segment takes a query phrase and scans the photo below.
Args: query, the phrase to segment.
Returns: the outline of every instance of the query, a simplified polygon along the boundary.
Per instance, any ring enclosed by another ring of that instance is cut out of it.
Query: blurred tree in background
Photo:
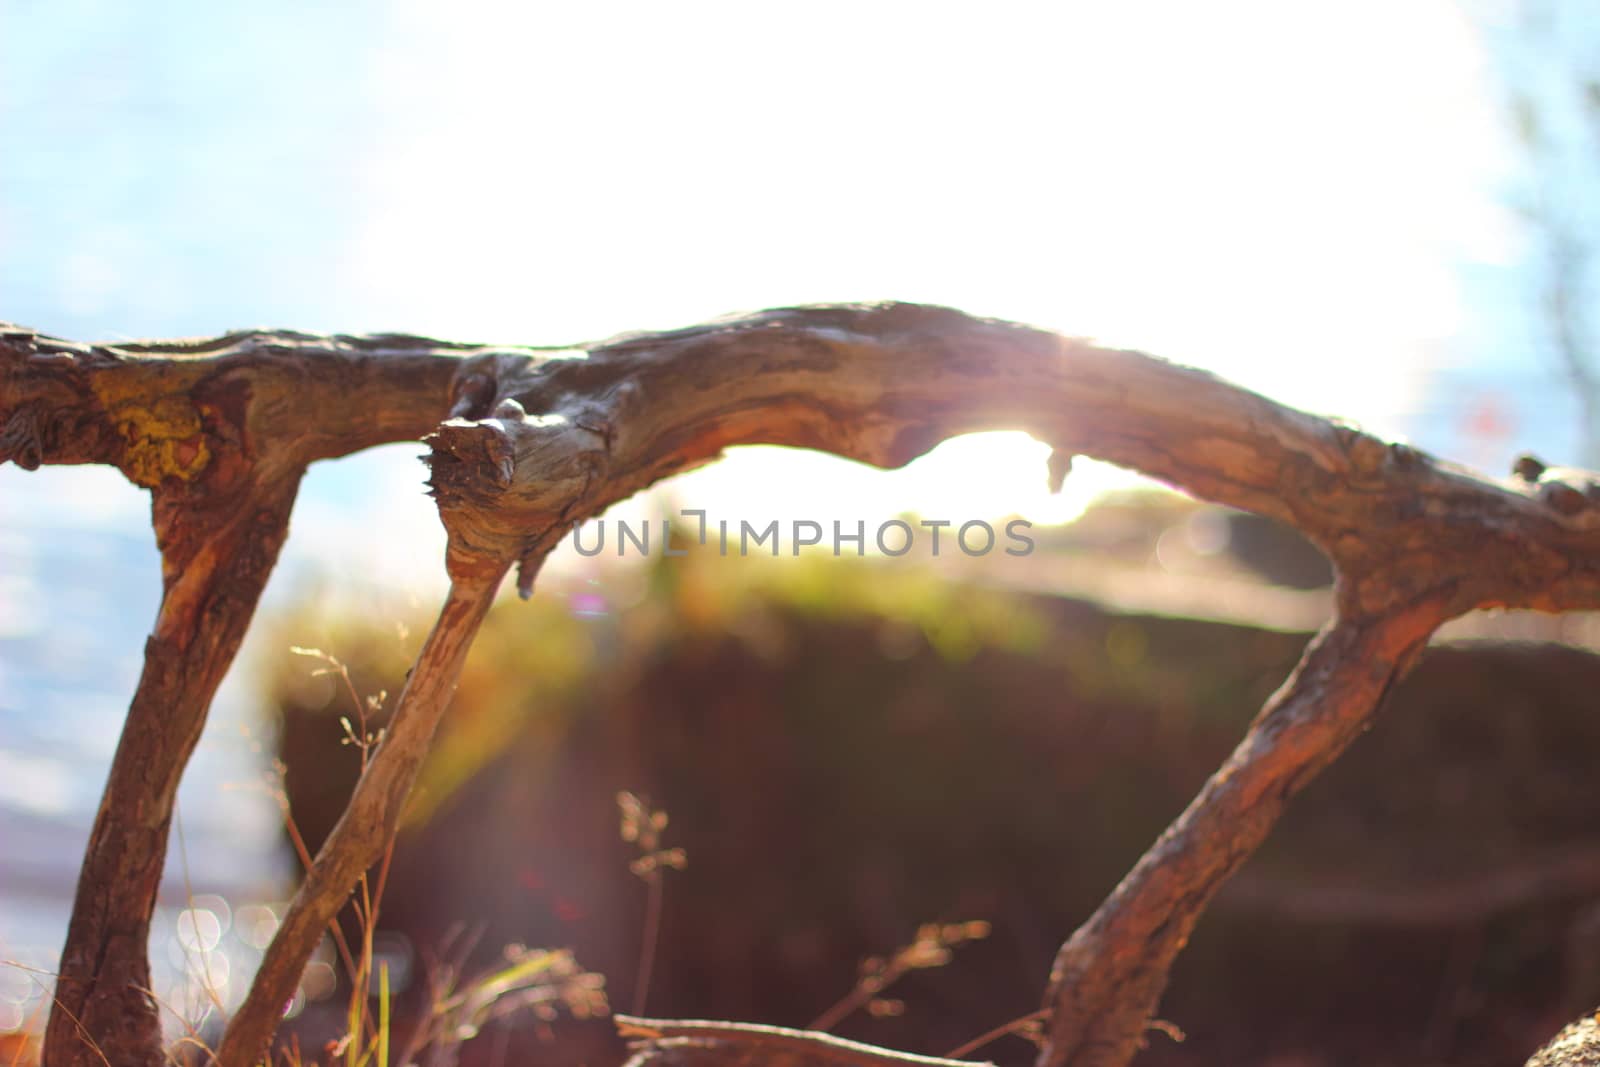
[[[1600,84],[1600,35],[1594,22],[1594,7],[1585,0],[1513,0],[1498,20],[1487,20],[1489,53],[1498,65],[1514,134],[1526,157],[1513,200],[1535,246],[1532,268],[1542,336],[1538,347],[1550,353],[1577,399],[1581,454],[1572,459],[1586,466],[1600,467],[1600,352],[1596,348],[1594,308],[1600,292],[1595,262],[1600,255]]]

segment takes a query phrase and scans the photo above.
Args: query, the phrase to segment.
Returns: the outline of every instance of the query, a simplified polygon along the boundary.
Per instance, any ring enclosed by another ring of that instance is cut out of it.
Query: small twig
[[[807,1024],[806,1029],[819,1032],[827,1032],[871,999],[874,994],[865,990],[859,982],[852,990]]]
[[[1039,1023],[1048,1017],[1049,1011],[1042,1009],[1009,1021],[988,1031],[946,1053],[947,1059],[960,1059],[979,1048],[1009,1034],[1018,1033],[1037,1044],[1039,1039],[1037,1032]],[[1031,1035],[1027,1032],[1031,1029],[1036,1032]]]
[[[990,931],[988,922],[973,921],[953,924],[923,924],[912,943],[901,947],[887,959],[872,957],[863,962],[860,975],[851,991],[808,1024],[809,1030],[826,1032],[861,1007],[875,1003],[882,992],[910,971],[944,966],[951,958],[950,949],[959,944],[987,937]]]
[[[1145,1031],[1154,1031],[1162,1034],[1175,1043],[1183,1043],[1186,1039],[1186,1035],[1182,1029],[1170,1021],[1152,1018],[1145,1021]]]

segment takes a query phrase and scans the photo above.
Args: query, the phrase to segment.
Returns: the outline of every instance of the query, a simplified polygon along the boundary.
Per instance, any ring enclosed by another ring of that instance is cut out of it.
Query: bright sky
[[[888,298],[936,302],[1061,329],[1208,367],[1283,400],[1403,434],[1431,369],[1463,358],[1460,265],[1506,264],[1520,254],[1494,190],[1510,153],[1475,29],[1450,0],[995,3],[813,3],[800,8],[744,3],[360,3],[341,11],[212,8],[185,2],[140,12],[100,0],[65,0],[12,15],[23,31],[0,49],[0,117],[23,152],[0,167],[0,314],[67,335],[196,334],[248,323],[345,330],[405,330],[481,340],[562,343],[787,303]],[[673,486],[674,498],[732,516],[873,519],[908,510],[957,518],[1020,512],[1040,521],[1065,518],[1112,478],[1081,466],[1061,499],[1044,493],[1043,447],[1014,434],[956,441],[903,472],[887,476],[821,457],[746,453]],[[296,525],[314,556],[369,539],[373,506],[415,538],[386,538],[406,574],[437,562],[437,525],[412,462],[390,456],[315,475]],[[88,60],[66,84],[48,73]]]
[[[368,89],[396,106],[362,169],[366,217],[346,268],[361,280],[371,324],[448,334],[562,341],[640,327],[667,327],[738,309],[806,301],[893,297],[942,303],[1086,334],[1211,367],[1282,399],[1401,433],[1430,363],[1445,357],[1461,322],[1455,263],[1504,260],[1512,254],[1510,225],[1488,190],[1505,150],[1478,40],[1449,2],[1307,4],[1241,0],[1229,3],[997,4],[978,15],[966,5],[824,3],[791,10],[744,3],[671,5],[410,5],[395,23]],[[810,455],[743,453],[677,487],[677,497],[749,516],[1024,513],[1041,522],[1066,518],[1113,478],[1083,466],[1062,498],[1044,491],[1044,448],[1017,434],[958,441],[890,477]]]

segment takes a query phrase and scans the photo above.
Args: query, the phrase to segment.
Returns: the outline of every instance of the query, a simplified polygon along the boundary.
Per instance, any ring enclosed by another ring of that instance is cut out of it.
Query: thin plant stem
[[[962,943],[987,937],[990,929],[988,922],[977,920],[972,922],[942,924],[932,923],[921,925],[913,942],[898,949],[887,959],[873,958],[862,962],[862,971],[850,992],[812,1021],[807,1029],[825,1032],[864,1005],[873,1004],[881,994],[911,970],[941,967],[950,961],[952,948]]]
[[[851,991],[807,1025],[808,1030],[826,1032],[872,999],[876,994],[858,982]]]
[[[1000,1038],[1022,1030],[1029,1024],[1040,1021],[1048,1016],[1048,1011],[1042,1009],[1010,1021],[990,1030],[944,1054],[945,1059],[959,1059],[984,1046]]]
[[[663,901],[663,881],[660,870],[656,869],[649,872],[645,879],[647,884],[647,904],[632,1009],[633,1015],[643,1015],[650,985],[659,934]]]
[[[303,869],[310,869],[312,858],[298,827],[288,809],[287,800],[282,802],[286,830]],[[347,974],[354,983],[356,973],[356,963],[340,925],[336,919],[329,922],[329,930]]]

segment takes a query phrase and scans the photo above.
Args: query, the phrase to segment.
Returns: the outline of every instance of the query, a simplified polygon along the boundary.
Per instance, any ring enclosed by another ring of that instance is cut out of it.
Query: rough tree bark
[[[1575,1022],[1564,1029],[1545,1046],[1527,1061],[1526,1067],[1600,1067],[1600,1012]]]
[[[153,1066],[164,1062],[157,1006],[151,997],[147,946],[179,779],[202,730],[211,699],[236,653],[285,536],[299,480],[309,462],[424,434],[443,414],[455,364],[451,346],[409,338],[315,338],[294,334],[240,334],[203,342],[112,346],[79,345],[0,326],[0,458],[32,470],[42,463],[102,463],[116,466],[134,483],[151,490],[154,529],[162,557],[163,596],[139,680],[86,850],[45,1041],[45,1054],[52,1067],[101,1064]]]
[[[886,467],[902,465],[949,436],[988,428],[1023,429],[1054,446],[1053,477],[1063,477],[1073,455],[1090,455],[1146,472],[1199,497],[1287,520],[1323,547],[1339,569],[1336,615],[1218,773],[1057,956],[1044,1002],[1051,1016],[1039,1067],[1123,1065],[1135,1054],[1175,957],[1213,894],[1265,837],[1290,797],[1356,737],[1439,624],[1474,607],[1505,606],[1561,611],[1600,604],[1600,491],[1587,477],[1524,466],[1521,480],[1497,484],[1341,424],[1294,411],[1194,370],[1008,323],[976,319],[945,309],[895,304],[787,309],[567,350],[472,350],[407,339],[399,347],[428,367],[427,401],[411,396],[414,431],[438,405],[437,375],[452,371],[450,417],[430,435],[431,484],[449,535],[450,595],[400,699],[389,733],[297,895],[217,1055],[222,1064],[251,1064],[262,1054],[316,940],[388,839],[478,625],[504,574],[515,564],[526,596],[542,560],[572,526],[658,479],[708,461],[732,444],[771,443],[816,448]],[[116,462],[117,453],[73,448],[31,429],[61,404],[91,428],[108,417],[79,393],[18,405],[8,381],[0,415],[40,446],[0,451],[35,461]],[[715,1039],[646,1043],[635,1063],[771,1062],[771,1035],[734,1027],[718,1030]],[[194,356],[159,357],[152,346],[140,357],[157,371],[130,402],[139,410],[165,402],[200,407],[181,375]],[[794,1063],[882,1063],[888,1050],[860,1052],[810,1035],[784,1037]],[[312,433],[329,455],[358,446],[349,411],[272,431]],[[300,373],[353,348],[372,353],[396,341],[296,337]],[[56,372],[73,381],[92,379],[94,350],[60,347]],[[277,387],[242,352],[234,381],[252,398]],[[396,397],[358,393],[372,419]],[[29,389],[39,371],[23,359],[14,375]],[[250,456],[273,449],[257,435]],[[182,513],[204,514],[203,498]],[[142,440],[136,424],[121,439]]]

